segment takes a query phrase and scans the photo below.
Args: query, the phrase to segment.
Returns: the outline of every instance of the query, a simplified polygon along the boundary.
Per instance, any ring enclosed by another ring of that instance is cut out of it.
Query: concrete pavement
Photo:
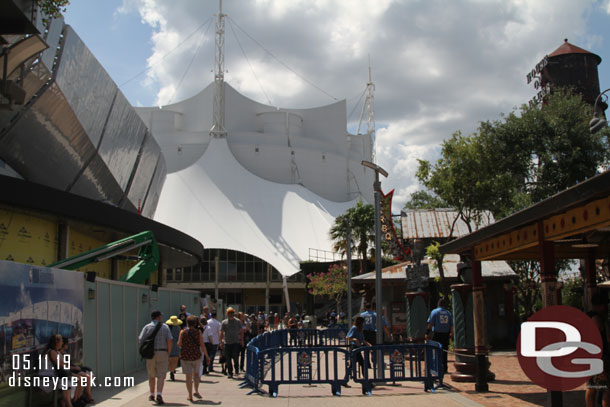
[[[438,389],[435,393],[425,392],[423,383],[408,382],[397,385],[385,385],[376,387],[372,396],[363,396],[360,385],[350,381],[350,388],[342,388],[342,395],[338,397],[331,395],[330,385],[280,385],[277,398],[272,398],[267,394],[249,394],[252,389],[246,388],[240,389],[238,385],[242,382],[243,374],[237,379],[230,379],[216,371],[204,377],[199,389],[204,399],[190,403],[186,398],[187,394],[184,377],[179,367],[175,382],[167,380],[163,393],[166,406],[187,406],[194,405],[211,406],[215,405],[253,407],[286,406],[297,407],[301,406],[316,407],[334,406],[366,407],[419,406],[441,405],[445,407],[478,407],[482,405],[451,389]],[[149,390],[145,371],[139,371],[133,375],[136,385],[128,389],[105,388],[96,388],[93,393],[97,406],[110,407],[149,407],[157,404],[148,400]]]

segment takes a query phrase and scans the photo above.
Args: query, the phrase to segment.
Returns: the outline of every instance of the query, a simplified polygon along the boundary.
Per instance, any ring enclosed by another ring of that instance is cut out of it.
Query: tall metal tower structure
[[[375,163],[376,162],[375,151],[375,125],[374,98],[374,94],[375,86],[372,80],[372,76],[370,62],[370,57],[369,60],[369,79],[367,84],[366,93],[366,97],[361,114],[360,120],[358,128],[357,134],[361,134],[361,127],[366,114],[367,133],[370,137],[371,141],[371,161]]]
[[[213,125],[210,131],[211,136],[218,138],[226,137],[227,132],[224,126],[225,112],[224,72],[224,37],[225,23],[224,19],[226,15],[222,11],[222,0],[219,0],[219,11],[217,15],[215,40],[216,44],[215,61],[215,81],[213,112]]]

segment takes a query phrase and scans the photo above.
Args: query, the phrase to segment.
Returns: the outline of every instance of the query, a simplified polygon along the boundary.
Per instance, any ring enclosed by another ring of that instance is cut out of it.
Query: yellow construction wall
[[[107,242],[101,241],[70,228],[68,236],[68,257],[70,257],[86,252],[107,244]],[[111,260],[106,260],[101,262],[89,264],[78,269],[77,270],[85,272],[86,271],[92,271],[96,272],[98,277],[109,279],[111,279]]]
[[[57,261],[58,243],[58,236],[56,223],[40,218],[6,209],[0,208],[0,259],[28,264],[39,265],[47,265]]]

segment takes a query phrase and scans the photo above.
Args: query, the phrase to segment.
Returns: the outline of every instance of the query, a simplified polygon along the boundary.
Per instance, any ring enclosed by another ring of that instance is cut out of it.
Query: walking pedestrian
[[[243,342],[240,347],[240,354],[239,363],[241,372],[244,372],[246,349],[247,344],[251,338],[250,329],[250,323],[247,317],[243,312],[239,312],[238,316],[240,321],[242,325],[242,332]]]
[[[208,321],[207,329],[204,332],[204,342],[210,359],[208,366],[208,372],[213,372],[214,359],[216,355],[220,341],[220,335],[221,323],[217,319],[217,311],[212,309],[211,317]]]
[[[166,325],[170,328],[170,331],[172,335],[173,343],[176,344],[178,343],[179,336],[183,322],[176,316],[172,315],[169,320],[166,321]],[[176,368],[178,367],[180,348],[177,346],[172,346],[171,352],[169,354],[169,364],[170,380],[175,381]]]
[[[160,405],[164,404],[162,393],[169,362],[169,354],[172,348],[173,340],[169,327],[161,321],[162,315],[160,311],[156,310],[151,313],[151,322],[144,326],[139,336],[139,343],[141,344],[147,339],[153,335],[153,331],[157,331],[154,337],[154,355],[152,359],[146,359],[146,365],[148,376],[150,393],[149,400],[155,401]],[[155,396],[155,384],[157,392]]]
[[[187,400],[193,401],[193,396],[199,399],[203,398],[199,392],[199,387],[200,381],[199,370],[202,363],[202,355],[207,361],[209,358],[203,340],[201,332],[198,328],[199,322],[197,316],[189,316],[187,319],[187,328],[180,333],[178,344],[181,350],[182,369],[186,376],[186,386],[188,394]]]
[[[190,313],[188,313],[185,305],[181,305],[180,308],[180,314],[179,312],[178,317],[183,323],[181,326],[182,329],[186,328],[186,321]]]
[[[431,312],[427,322],[428,324],[425,339],[428,340],[431,329],[432,331],[432,340],[441,344],[443,352],[443,370],[446,374],[448,370],[448,354],[447,352],[450,340],[453,336],[453,318],[451,312],[447,310],[447,301],[442,297],[437,303],[437,307]]]
[[[220,336],[220,346],[223,350],[227,363],[228,378],[232,378],[234,369],[237,376],[239,373],[239,360],[238,362],[240,346],[243,344],[242,322],[235,318],[235,310],[231,307],[229,307],[226,312],[228,318],[222,321]]]

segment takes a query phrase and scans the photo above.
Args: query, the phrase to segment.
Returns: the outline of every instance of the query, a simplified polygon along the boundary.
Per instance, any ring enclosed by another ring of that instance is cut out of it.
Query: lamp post
[[[352,324],[352,300],[351,283],[352,279],[351,258],[351,227],[349,218],[346,226],[347,240],[347,270],[348,274],[347,281],[348,285],[347,290],[347,304],[348,310],[347,314],[348,320],[348,329]]]
[[[607,125],[607,121],[603,118],[603,113],[600,114],[597,110],[597,106],[600,99],[606,92],[610,91],[610,88],[600,93],[597,97],[595,101],[593,109],[594,111],[594,115],[593,119],[589,122],[591,135],[597,132]]]
[[[376,343],[379,345],[383,344],[382,302],[382,275],[381,270],[382,266],[381,259],[381,232],[380,211],[381,189],[381,184],[379,180],[380,173],[385,177],[389,176],[386,170],[371,162],[362,160],[361,164],[366,167],[373,169],[375,172],[374,193],[375,207],[375,262],[376,276],[375,283],[376,305]],[[377,377],[382,378],[384,373],[383,366],[383,352],[377,352]]]

